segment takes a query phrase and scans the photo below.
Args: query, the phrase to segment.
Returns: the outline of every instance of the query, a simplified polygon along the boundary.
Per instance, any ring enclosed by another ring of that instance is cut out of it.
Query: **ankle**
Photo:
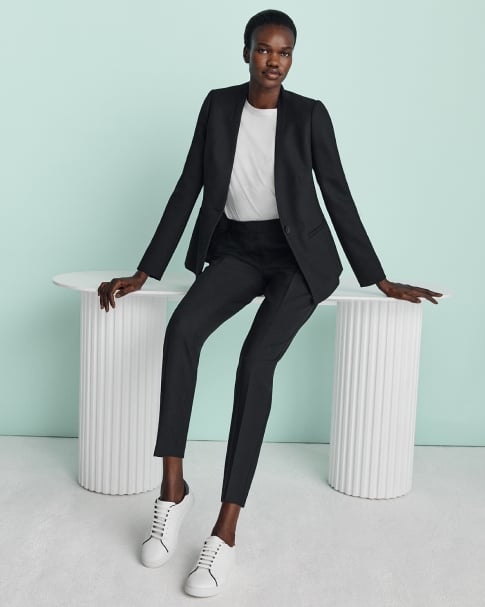
[[[215,535],[219,537],[220,538],[231,547],[235,545],[235,532],[229,530],[229,531],[225,530],[221,528],[214,527],[212,530],[211,535]]]
[[[178,503],[184,498],[185,494],[185,485],[183,479],[172,482],[164,480],[162,482],[160,492],[160,499],[164,501],[174,501]]]

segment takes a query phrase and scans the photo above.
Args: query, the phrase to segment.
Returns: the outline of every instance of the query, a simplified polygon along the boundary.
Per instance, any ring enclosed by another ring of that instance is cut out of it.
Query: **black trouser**
[[[274,369],[296,334],[316,308],[307,285],[283,233],[279,219],[243,222],[226,219],[227,231],[218,234],[212,240],[207,257],[209,265],[199,274],[173,312],[167,325],[163,347],[161,394],[159,424],[154,456],[184,456],[201,349],[208,336],[225,321],[252,301],[255,296],[265,295],[241,349],[236,375],[233,409],[226,454],[221,501],[235,503],[244,506],[255,471],[271,406]]]

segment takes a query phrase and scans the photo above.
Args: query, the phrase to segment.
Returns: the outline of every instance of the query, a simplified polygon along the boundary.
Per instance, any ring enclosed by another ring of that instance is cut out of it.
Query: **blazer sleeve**
[[[345,253],[361,287],[375,284],[386,277],[383,269],[362,223],[348,185],[341,162],[331,119],[327,109],[321,101],[315,100],[312,112],[312,147],[313,169],[332,222]]]
[[[160,280],[177,246],[204,183],[204,152],[207,123],[210,107],[212,90],[210,91],[204,100],[199,113],[193,137],[181,175],[167,203],[155,233],[137,268],[152,277]]]

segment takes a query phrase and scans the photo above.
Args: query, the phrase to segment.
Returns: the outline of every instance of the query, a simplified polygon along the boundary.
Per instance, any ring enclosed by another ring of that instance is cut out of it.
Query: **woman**
[[[273,375],[277,364],[300,329],[323,299],[336,289],[342,267],[315,193],[311,173],[315,173],[334,227],[361,286],[375,284],[388,296],[420,304],[420,296],[436,304],[440,293],[387,280],[358,215],[341,166],[330,118],[323,103],[285,90],[281,85],[291,66],[297,31],[291,18],[280,11],[268,10],[254,15],[245,26],[243,57],[249,68],[249,83],[210,91],[202,106],[183,172],[166,207],[157,230],[134,275],[99,285],[100,309],[115,308],[115,299],[142,288],[148,276],[160,279],[179,240],[200,191],[204,187],[204,197],[187,253],[186,265],[197,277],[174,311],[167,326],[164,343],[159,426],[154,455],[163,458],[163,475],[160,497],[156,498],[151,535],[142,545],[142,562],[147,566],[160,566],[174,554],[180,525],[193,503],[193,495],[184,479],[182,465],[196,381],[198,361],[203,342],[220,325],[260,294],[265,296],[242,347],[236,377],[233,411],[228,441],[219,516],[185,582],[185,592],[194,596],[211,596],[221,591],[235,563],[235,532],[240,509],[244,506],[256,467],[271,405]]]

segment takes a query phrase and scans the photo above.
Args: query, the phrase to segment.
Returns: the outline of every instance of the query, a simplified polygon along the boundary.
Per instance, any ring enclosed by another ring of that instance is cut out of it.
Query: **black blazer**
[[[343,268],[333,239],[316,194],[312,173],[313,169],[332,223],[360,286],[369,286],[385,278],[385,274],[358,214],[343,171],[329,113],[322,102],[288,91],[281,87],[278,103],[275,149],[274,179],[278,213],[284,233],[316,303],[325,299],[336,289]],[[192,141],[182,173],[162,215],[160,222],[138,268],[154,278],[161,278],[180,239],[202,187],[203,198],[191,237],[184,266],[197,275],[202,272],[212,236],[226,226],[224,210],[232,169],[242,109],[250,88],[247,83],[209,91],[202,105]]]

